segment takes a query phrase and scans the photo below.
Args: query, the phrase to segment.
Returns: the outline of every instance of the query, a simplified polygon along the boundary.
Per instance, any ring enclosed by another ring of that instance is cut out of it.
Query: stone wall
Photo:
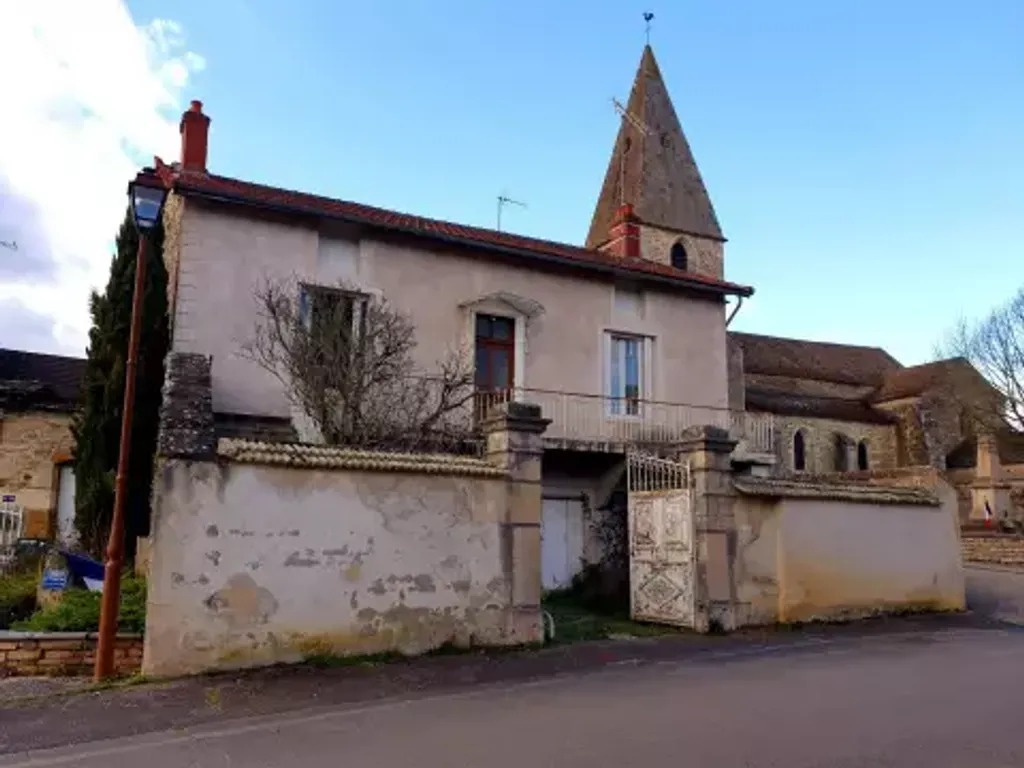
[[[7,413],[0,418],[0,495],[13,495],[25,514],[25,537],[49,539],[54,534],[58,476],[57,462],[70,460],[73,441],[70,429],[72,415],[62,413],[40,412],[36,413]]]
[[[911,486],[746,478],[735,479],[739,497],[734,506],[738,539],[734,568],[737,599],[743,623],[757,624],[857,617],[886,611],[963,609],[964,583],[958,547],[955,495],[935,476],[932,490],[918,485],[925,477],[904,478]]]
[[[482,424],[487,436],[487,459],[419,454],[385,454],[308,445],[221,440],[216,457],[203,460],[184,455],[164,460],[155,482],[144,666],[146,674],[162,676],[294,661],[318,654],[347,655],[392,651],[420,653],[442,645],[509,645],[543,640],[540,610],[541,434],[546,424],[537,407],[509,402]],[[165,392],[161,444],[183,452],[189,441],[171,439],[182,404]],[[204,441],[193,442],[193,448],[205,455]]]
[[[641,256],[646,259],[665,264],[671,264],[671,248],[677,242],[681,242],[686,250],[688,271],[720,279],[724,276],[724,244],[714,240],[662,229],[648,225],[641,224]]]
[[[96,633],[40,633],[0,632],[0,676],[79,675],[90,675],[93,671],[97,638]],[[114,666],[116,675],[129,675],[138,671],[142,666],[143,644],[141,635],[121,634],[116,638]]]
[[[1024,538],[1011,534],[1005,534],[963,531],[961,535],[961,542],[963,561],[969,562],[1019,567],[1024,568]]]
[[[896,428],[891,425],[881,425],[826,419],[776,415],[774,420],[782,472],[794,472],[793,457],[793,441],[797,430],[804,430],[806,470],[809,474],[823,474],[835,471],[835,435],[840,434],[854,442],[867,441],[869,468],[890,468],[896,466]],[[856,456],[854,452],[850,469],[856,470]]]

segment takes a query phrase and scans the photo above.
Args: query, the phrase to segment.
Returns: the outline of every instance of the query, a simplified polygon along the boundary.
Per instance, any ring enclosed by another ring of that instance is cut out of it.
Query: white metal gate
[[[687,627],[694,627],[696,614],[695,576],[696,572],[695,528],[689,467],[685,464],[634,451],[627,453],[627,471],[631,614],[634,619]]]

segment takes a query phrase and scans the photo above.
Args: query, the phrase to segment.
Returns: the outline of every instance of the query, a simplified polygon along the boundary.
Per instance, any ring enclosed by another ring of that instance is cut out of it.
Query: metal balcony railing
[[[770,451],[773,444],[774,426],[770,414],[737,413],[727,409],[657,401],[527,388],[513,388],[478,393],[476,401],[477,418],[481,418],[496,404],[511,401],[519,401],[539,405],[545,418],[551,419],[545,438],[624,443],[665,443],[679,441],[688,428],[709,425],[729,430],[735,439],[746,441],[748,450]]]

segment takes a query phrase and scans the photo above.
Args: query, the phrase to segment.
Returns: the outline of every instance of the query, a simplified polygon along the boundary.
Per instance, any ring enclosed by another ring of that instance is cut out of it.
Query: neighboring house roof
[[[965,374],[978,379],[979,383],[984,384],[984,380],[966,358],[958,357],[890,371],[886,373],[882,385],[872,398],[877,402],[882,402],[917,396],[937,385],[950,382],[953,377]]]
[[[33,409],[58,410],[71,410],[77,406],[86,363],[84,359],[6,349],[0,349],[0,407],[9,410],[29,410]]]
[[[708,193],[675,111],[652,50],[648,44],[644,50],[622,121],[595,210],[586,242],[587,247],[595,248],[607,242],[617,209],[624,203],[632,204],[634,214],[639,221],[653,226],[722,241],[724,237]]]
[[[748,387],[745,396],[745,405],[747,410],[765,412],[783,415],[877,424],[892,424],[898,421],[894,415],[873,408],[867,403],[852,399],[812,396],[791,393],[757,387]]]
[[[657,283],[669,287],[717,295],[752,295],[753,288],[677,269],[667,265],[641,259],[625,259],[603,252],[566,244],[432,219],[306,193],[268,186],[164,164],[158,161],[156,170],[148,169],[139,174],[139,179],[153,183],[159,180],[185,197],[195,197],[213,202],[248,206],[263,210],[302,216],[334,219],[474,249],[538,264],[556,265]]]
[[[903,366],[882,348],[830,343],[735,332],[730,332],[729,338],[742,347],[744,372],[748,374],[775,375],[853,385],[880,386],[886,374]]]

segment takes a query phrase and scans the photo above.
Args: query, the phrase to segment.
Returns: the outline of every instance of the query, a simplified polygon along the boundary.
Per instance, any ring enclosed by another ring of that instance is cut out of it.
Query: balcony
[[[771,452],[774,444],[774,426],[771,414],[736,412],[726,409],[656,401],[525,388],[478,393],[476,404],[477,417],[482,418],[492,406],[502,402],[517,401],[539,405],[545,418],[552,420],[544,435],[546,442],[560,447],[620,451],[628,445],[673,443],[682,439],[686,430],[692,427],[710,425],[729,430],[733,438],[743,442],[748,452]]]

